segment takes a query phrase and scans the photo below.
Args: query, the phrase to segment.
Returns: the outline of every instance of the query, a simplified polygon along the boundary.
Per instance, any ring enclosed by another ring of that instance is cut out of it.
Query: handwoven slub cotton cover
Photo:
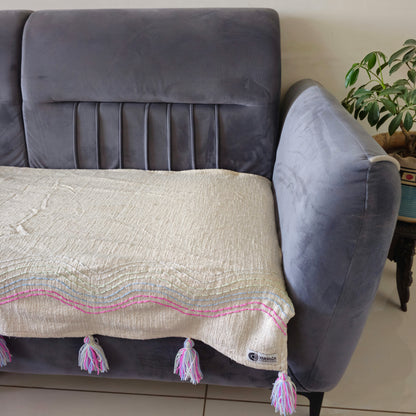
[[[82,337],[90,333],[136,339],[182,336],[201,340],[239,363],[256,368],[283,370],[287,369],[286,324],[295,312],[285,290],[275,224],[274,205],[270,181],[259,176],[222,170],[199,170],[176,172],[125,170],[61,170],[0,167],[0,334],[21,337]]]

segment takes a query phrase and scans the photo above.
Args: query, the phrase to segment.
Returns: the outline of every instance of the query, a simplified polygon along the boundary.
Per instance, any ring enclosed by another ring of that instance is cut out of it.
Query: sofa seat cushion
[[[75,337],[96,334],[134,339],[145,339],[181,336],[201,340],[237,362],[256,368],[283,370],[287,367],[286,324],[295,312],[286,292],[276,231],[273,194],[270,181],[264,177],[223,170],[199,170],[176,172],[128,170],[64,170],[0,167],[0,334],[19,337]]]

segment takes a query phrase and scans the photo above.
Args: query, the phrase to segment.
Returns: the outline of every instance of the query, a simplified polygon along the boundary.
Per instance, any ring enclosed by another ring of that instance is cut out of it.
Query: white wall
[[[416,0],[235,0],[152,0],[151,2],[143,0],[0,0],[0,9],[32,9],[30,10],[69,8],[115,8],[166,7],[266,7],[275,9],[280,13],[282,40],[282,85],[283,93],[294,81],[304,78],[312,78],[319,81],[339,99],[345,95],[344,80],[345,73],[353,62],[360,60],[370,50],[381,50],[388,55],[400,47],[405,40],[416,36]]]

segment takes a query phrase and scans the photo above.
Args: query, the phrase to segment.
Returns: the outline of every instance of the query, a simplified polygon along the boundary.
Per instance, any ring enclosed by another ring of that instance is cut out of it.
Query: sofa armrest
[[[400,195],[400,182],[397,165],[324,88],[314,81],[306,80],[297,83],[288,91],[283,108],[283,124],[273,177],[278,209],[284,269],[289,293],[295,305],[296,317],[290,322],[288,335],[289,368],[299,384],[307,391],[327,391],[335,386],[345,371],[361,333],[378,286],[397,218]]]

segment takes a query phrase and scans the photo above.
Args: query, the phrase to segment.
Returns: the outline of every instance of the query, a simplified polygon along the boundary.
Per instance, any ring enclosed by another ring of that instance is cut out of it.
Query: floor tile
[[[266,403],[270,402],[270,390],[266,389],[256,388],[241,388],[235,387],[221,386],[209,385],[207,392],[207,398],[220,399],[243,400],[251,401],[256,402],[262,402]]]
[[[217,400],[209,399],[206,404],[205,416],[271,416],[275,415],[274,409],[270,405],[261,403],[240,402],[236,401]],[[408,414],[398,413],[379,412],[351,410],[323,408],[321,412],[321,416],[408,416]],[[309,416],[309,409],[305,406],[298,406],[296,411],[295,416]]]
[[[331,408],[323,408],[320,416],[409,416],[409,413],[400,413],[392,412],[394,413],[386,412],[380,412],[360,410],[335,409]],[[308,416],[309,414],[308,412],[298,413],[297,411],[296,416]],[[306,411],[306,408],[301,409]]]
[[[219,400],[209,399],[206,401],[205,416],[271,416],[275,415],[274,409],[270,404],[262,403],[256,403],[235,401]],[[295,416],[308,416],[307,407],[298,406]]]
[[[416,395],[415,391],[416,379],[416,287],[411,287],[411,297],[408,307],[408,312],[402,312],[399,308],[399,304],[395,280],[396,265],[388,260],[383,273],[381,284],[358,346],[346,373],[337,387],[326,395],[324,405],[334,407],[368,409],[385,411],[408,412],[416,413]]]
[[[30,375],[7,373],[0,373],[0,386],[17,386],[38,387],[87,391],[118,392],[141,394],[146,394],[203,398],[205,395],[205,385],[193,385],[189,383],[183,383],[163,382],[140,380],[129,380],[82,376],[58,376],[36,375]]]
[[[43,389],[8,387],[0,387],[1,415],[43,416],[48,415],[70,416],[77,415],[100,416],[112,416],[121,414],[125,416],[203,416],[203,399],[198,399],[124,394],[100,393]]]
[[[270,403],[271,389],[251,388],[243,388],[223,386],[217,386],[209,385],[207,392],[207,398],[218,399],[240,400],[245,401],[259,402]],[[299,394],[298,399],[298,403],[301,405],[308,405],[308,400]]]

